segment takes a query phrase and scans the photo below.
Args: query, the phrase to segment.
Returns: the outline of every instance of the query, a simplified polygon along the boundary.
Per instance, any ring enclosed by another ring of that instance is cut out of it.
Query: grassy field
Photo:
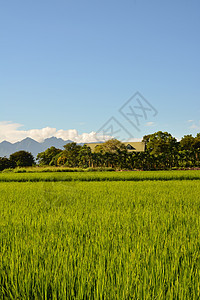
[[[196,171],[186,172],[115,172],[109,173],[31,174],[0,174],[0,232],[0,299],[159,299],[200,299],[200,179],[200,172]]]
[[[40,182],[44,181],[48,182],[71,181],[143,181],[152,180],[150,181],[163,180],[165,181],[170,180],[200,180],[200,170],[190,170],[186,171],[139,171],[105,172],[58,172],[35,172],[27,173],[29,172],[21,173],[16,173],[14,172],[6,173],[0,172],[0,182]]]

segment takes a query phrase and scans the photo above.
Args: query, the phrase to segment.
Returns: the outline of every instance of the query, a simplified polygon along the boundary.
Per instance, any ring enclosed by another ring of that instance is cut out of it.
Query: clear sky
[[[194,137],[200,130],[200,0],[170,0],[166,1],[146,0],[114,0],[104,1],[88,0],[82,1],[54,0],[0,0],[0,99],[1,103],[0,116],[0,141],[5,139],[14,141],[30,136],[39,140],[52,135],[67,138],[71,137],[78,141],[89,141],[99,129],[106,126],[112,128],[115,132],[115,126],[120,126],[131,134],[131,138],[139,139],[144,135],[160,130],[169,132],[174,136],[178,138],[191,133]],[[120,108],[138,91],[146,101],[146,114],[140,114],[138,106],[143,100],[134,97],[131,102],[126,105],[128,109],[134,108],[134,112],[140,115],[139,121],[130,122],[131,113],[123,114]]]

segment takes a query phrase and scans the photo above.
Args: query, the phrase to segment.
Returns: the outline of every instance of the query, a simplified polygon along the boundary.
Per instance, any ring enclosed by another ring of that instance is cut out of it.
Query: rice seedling
[[[144,181],[125,181],[112,181],[113,177],[106,175],[109,181],[85,182],[80,180],[65,181],[45,182],[42,175],[42,182],[0,182],[0,299],[7,299],[181,299],[200,299],[200,181],[196,180]],[[113,176],[122,176],[120,172]],[[97,174],[99,179],[105,178]],[[13,174],[23,176],[28,174]]]
[[[157,180],[161,181],[174,180],[200,180],[200,170],[189,170],[187,171],[135,171],[113,172],[108,171],[106,172],[81,172],[75,171],[77,172],[72,171],[62,172],[30,172],[32,173],[24,172],[19,173],[11,172],[7,172],[9,173],[4,172],[0,173],[0,182],[37,182],[44,181],[48,182],[67,181],[145,181],[149,180],[153,181]]]

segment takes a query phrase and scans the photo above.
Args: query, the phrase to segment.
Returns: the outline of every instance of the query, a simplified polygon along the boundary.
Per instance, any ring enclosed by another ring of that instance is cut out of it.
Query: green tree
[[[80,149],[79,154],[79,158],[78,156],[79,162],[79,166],[80,166],[84,168],[90,167],[91,166],[91,162],[92,156],[91,148],[89,147],[86,144]]]
[[[100,154],[92,157],[94,157],[99,158],[98,162],[98,164],[100,160],[100,156],[103,158],[103,164],[100,165],[102,166],[109,167],[113,167],[117,168],[118,167],[122,169],[127,167],[127,155],[128,155],[126,147],[123,143],[116,139],[111,139],[99,145],[95,148],[95,153],[96,153]]]
[[[193,148],[196,149],[200,149],[200,133],[198,133],[194,139]]]
[[[180,150],[193,150],[194,148],[195,139],[191,134],[189,135],[183,135],[185,136],[181,139],[180,144]]]
[[[157,155],[163,153],[172,153],[173,151],[177,151],[178,143],[176,139],[170,133],[166,132],[159,131],[153,134],[147,135],[144,136],[142,141],[145,142],[146,146],[146,150],[151,154],[155,154]]]
[[[0,157],[0,171],[5,170],[3,169],[10,168],[11,167],[11,163],[9,159],[5,157]]]
[[[39,163],[39,165],[53,165],[54,163],[53,159],[55,159],[53,158],[62,152],[62,150],[56,148],[52,146],[53,147],[51,147],[47,149],[44,152],[38,153],[36,160],[37,159]]]
[[[102,152],[94,152],[93,154],[92,152],[91,167],[103,167],[104,165],[104,156]]]
[[[51,166],[58,166],[59,165],[58,162],[59,159],[62,155],[63,151],[60,152],[52,158],[52,159],[49,164]]]
[[[95,148],[95,152],[100,152],[102,151],[104,153],[108,152],[109,153],[116,153],[120,151],[127,151],[126,148],[126,147],[123,143],[116,139],[111,139],[103,143]]]
[[[58,164],[63,165],[63,164],[69,167],[78,167],[79,165],[79,155],[80,151],[82,148],[82,146],[78,145],[74,142],[73,142],[65,145],[64,148],[66,150],[63,150],[62,154],[59,158],[58,160]]]
[[[30,152],[25,151],[21,150],[23,151],[14,152],[16,153],[11,154],[9,159],[10,159],[11,166],[15,168],[16,167],[24,167],[31,166],[35,165],[34,157],[33,156]]]

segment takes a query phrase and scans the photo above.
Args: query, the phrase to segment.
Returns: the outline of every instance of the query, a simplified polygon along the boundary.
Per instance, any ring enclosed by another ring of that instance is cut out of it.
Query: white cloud
[[[129,142],[141,142],[143,138],[132,138],[127,141]]]
[[[58,138],[61,138],[65,140],[71,140],[78,143],[94,142],[98,141],[96,137],[96,133],[94,132],[88,133],[84,133],[79,135],[77,130],[73,129],[71,130],[58,130],[55,134],[54,136]]]
[[[188,120],[187,122],[191,124],[189,127],[189,129],[198,130],[200,130],[200,122],[199,120],[197,124],[194,120]]]
[[[157,125],[154,123],[156,122],[147,122],[145,125],[145,126],[150,127]]]
[[[188,128],[193,129],[200,130],[200,126],[196,125],[197,124],[193,124]]]
[[[39,142],[41,142],[45,140],[43,139],[49,138],[55,136],[53,137],[61,138],[65,140],[70,140],[74,141],[78,143],[95,142],[99,142],[99,136],[97,140],[96,133],[94,132],[79,134],[77,130],[75,129],[64,130],[62,129],[58,130],[55,128],[47,127],[40,129],[22,130],[23,125],[22,124],[14,123],[7,121],[2,121],[4,122],[0,122],[0,142],[4,141],[4,140],[8,141],[12,143],[23,140],[27,137],[29,137]]]

